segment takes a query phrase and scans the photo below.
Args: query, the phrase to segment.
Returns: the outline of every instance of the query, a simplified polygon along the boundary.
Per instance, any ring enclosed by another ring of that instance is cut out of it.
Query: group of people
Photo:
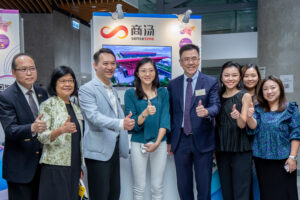
[[[79,180],[84,174],[82,168],[86,165],[89,194],[90,200],[117,200],[120,196],[120,157],[127,158],[129,153],[128,133],[132,134],[130,151],[133,177],[133,200],[144,200],[147,166],[150,161],[152,200],[163,200],[164,176],[167,160],[167,153],[174,156],[178,191],[181,200],[194,200],[193,181],[195,176],[198,200],[211,200],[211,185],[213,158],[216,157],[224,200],[247,200],[251,199],[252,167],[254,162],[259,181],[261,200],[298,200],[296,177],[297,159],[300,136],[300,117],[297,104],[293,102],[287,103],[283,85],[279,78],[272,75],[262,81],[257,66],[249,64],[242,67],[237,63],[227,62],[223,65],[219,80],[199,72],[200,57],[198,45],[188,44],[180,48],[180,65],[183,69],[184,74],[170,81],[167,88],[159,87],[158,72],[154,61],[150,58],[144,58],[139,61],[134,72],[135,87],[126,91],[124,98],[125,104],[125,112],[121,107],[117,93],[110,80],[113,76],[116,68],[116,58],[114,52],[104,47],[95,53],[93,66],[96,73],[96,77],[79,88],[73,71],[70,67],[62,66],[55,68],[51,76],[48,92],[34,84],[37,79],[37,69],[31,56],[24,53],[17,54],[12,60],[12,74],[16,78],[16,82],[0,94],[0,118],[5,134],[5,146],[3,158],[3,177],[7,180],[9,200],[43,200],[52,199],[71,200],[78,199],[78,190]],[[72,102],[73,97],[78,98],[79,104]]]

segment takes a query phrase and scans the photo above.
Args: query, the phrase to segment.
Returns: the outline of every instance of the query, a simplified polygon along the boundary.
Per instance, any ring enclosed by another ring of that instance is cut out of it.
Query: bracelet
[[[295,161],[297,161],[297,156],[288,155],[290,156],[288,157]]]

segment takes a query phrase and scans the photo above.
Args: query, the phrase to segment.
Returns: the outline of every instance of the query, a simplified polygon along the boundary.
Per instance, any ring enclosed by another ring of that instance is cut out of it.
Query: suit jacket
[[[19,87],[16,82],[13,84],[0,94],[0,120],[2,124],[5,135],[5,145],[3,157],[3,178],[10,182],[19,183],[29,183],[33,179],[39,162],[41,150],[41,145],[37,138],[32,136],[31,129],[31,125],[35,120],[26,98]],[[34,85],[34,89],[39,103],[40,103],[48,98],[47,92],[43,89]]]
[[[119,128],[120,120],[124,118],[124,114],[122,109],[118,100],[118,96],[114,87],[112,89],[117,101],[118,116],[116,116],[106,90],[102,82],[97,78],[97,77],[80,87],[79,92],[79,99],[80,107],[82,111],[85,121],[84,149],[83,147],[84,157],[87,158],[102,161],[106,161],[110,159],[114,151],[118,134],[120,135],[119,141],[119,145],[120,155],[125,158],[128,157],[129,149],[128,134],[126,130],[122,130]]]
[[[43,145],[43,150],[40,162],[41,163],[52,165],[67,166],[71,166],[71,160],[72,138],[72,133],[65,133],[59,136],[53,141],[51,143],[51,132],[56,129],[62,126],[68,118],[69,114],[65,103],[62,99],[57,96],[53,96],[41,104],[39,111],[40,114],[44,114],[42,120],[46,121],[47,125],[47,129],[42,133],[38,134],[38,139]],[[80,110],[78,106],[71,102],[71,104],[75,114],[81,130],[77,130],[83,137],[83,117]],[[84,165],[83,155],[81,158],[82,165]],[[82,146],[80,142],[80,150]]]
[[[213,77],[203,74],[200,71],[192,98],[190,116],[192,128],[192,132],[195,140],[197,150],[200,152],[208,152],[215,149],[214,124],[214,117],[218,114],[220,107],[219,88],[218,81]],[[168,89],[170,97],[171,130],[171,132],[167,134],[168,141],[171,145],[172,151],[175,152],[179,142],[182,126],[184,111],[183,97],[185,99],[183,92],[184,92],[183,83],[184,79],[184,75],[182,75],[171,81],[168,85]],[[209,113],[209,117],[198,117],[196,113],[196,108],[198,105],[199,100],[201,100],[203,106],[207,109]],[[195,96],[195,90],[205,89],[205,95]]]

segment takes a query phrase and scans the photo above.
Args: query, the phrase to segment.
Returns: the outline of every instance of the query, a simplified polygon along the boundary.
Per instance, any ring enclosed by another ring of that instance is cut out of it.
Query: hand
[[[196,112],[198,117],[205,117],[209,115],[207,114],[209,114],[207,109],[203,107],[205,106],[202,105],[202,101],[200,100],[199,99],[198,106],[196,108]]]
[[[285,163],[286,164],[289,166],[289,173],[291,173],[297,169],[297,162],[294,160],[290,158],[288,158]]]
[[[47,126],[45,121],[42,121],[43,114],[41,114],[41,116],[40,114],[31,126],[31,132],[36,133],[41,133],[45,131],[47,127]]]
[[[148,105],[146,109],[147,114],[150,115],[154,115],[156,112],[156,107],[151,105],[151,101],[149,99],[148,101]]]
[[[230,114],[233,119],[238,119],[240,117],[240,113],[236,108],[236,104],[234,104],[232,108],[232,112]]]
[[[149,152],[154,152],[157,148],[159,145],[160,144],[155,143],[151,143],[149,144],[145,144],[143,145],[147,148],[146,151]]]
[[[169,155],[173,155],[173,152],[171,150],[171,144],[167,144],[167,151]]]
[[[132,117],[132,112],[130,111],[129,115],[127,115],[124,119],[123,125],[125,130],[132,130],[134,128],[135,124],[135,120],[130,118]]]
[[[65,133],[73,133],[77,132],[76,126],[75,123],[74,123],[70,121],[71,119],[71,118],[69,115],[68,117],[64,124],[61,126],[62,134]]]
[[[84,175],[84,173],[82,169],[81,172],[80,179],[83,179]]]
[[[250,108],[249,106],[247,114],[249,118],[253,117],[254,113],[255,112],[253,103],[251,101]]]

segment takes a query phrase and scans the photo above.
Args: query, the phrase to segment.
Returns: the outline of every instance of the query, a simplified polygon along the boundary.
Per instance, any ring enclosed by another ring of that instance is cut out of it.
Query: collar
[[[101,85],[106,89],[111,89],[113,85],[111,81],[110,80],[109,85],[106,85],[106,84],[102,82],[102,80],[97,77],[98,80]]]
[[[21,90],[24,95],[26,95],[26,94],[29,90],[23,86],[17,81],[16,80],[17,84]],[[31,89],[33,92],[34,95],[35,93],[35,91],[32,85]]]
[[[192,82],[193,82],[198,79],[199,74],[199,70],[197,70],[197,72],[190,78],[192,78]],[[184,79],[185,81],[188,77],[185,73],[184,75]]]

